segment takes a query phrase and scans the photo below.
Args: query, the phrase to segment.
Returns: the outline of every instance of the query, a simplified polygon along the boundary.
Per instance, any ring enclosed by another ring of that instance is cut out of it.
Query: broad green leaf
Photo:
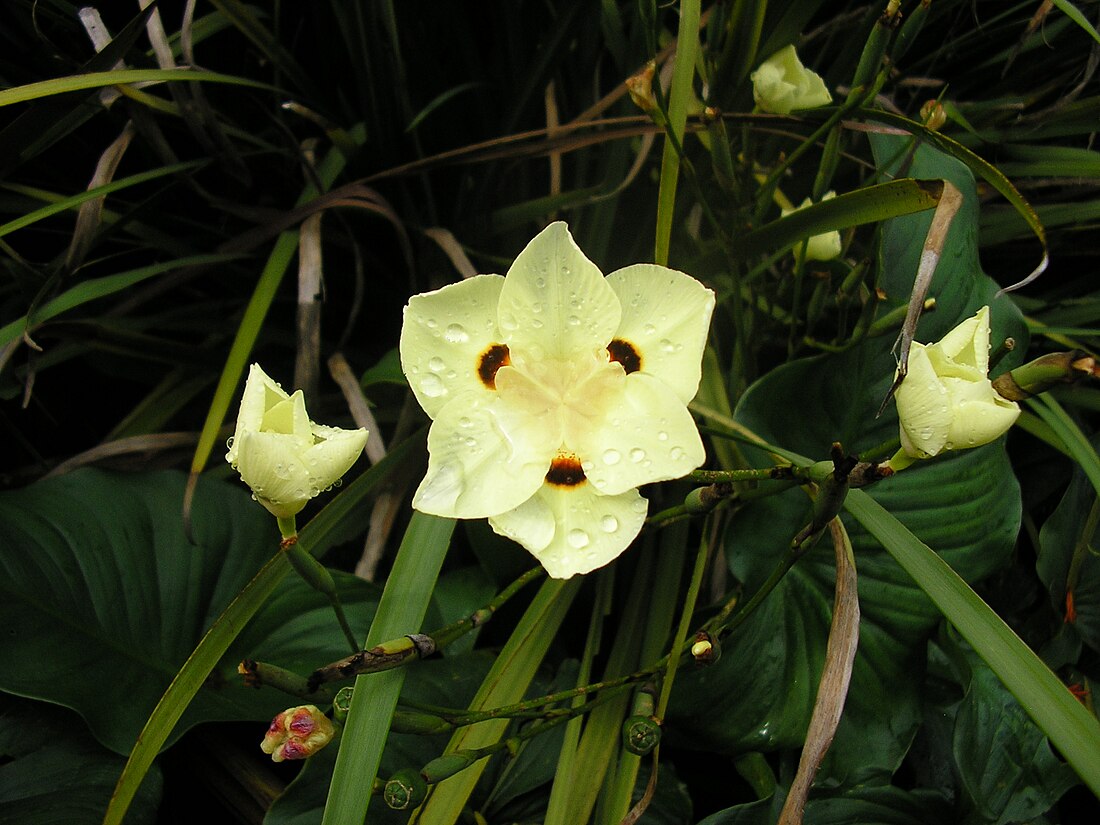
[[[89,735],[78,716],[65,709],[0,693],[0,825],[99,825],[124,759],[107,751]],[[132,807],[132,825],[156,822],[162,782],[157,770],[142,788]],[[100,701],[111,702],[103,696]]]
[[[0,495],[0,517],[8,527],[8,540],[0,551],[4,596],[0,617],[11,631],[0,642],[7,665],[0,674],[0,689],[70,707],[82,715],[99,741],[118,753],[128,753],[151,711],[206,629],[273,553],[279,542],[273,519],[238,486],[205,479],[199,486],[194,513],[195,545],[186,542],[180,512],[185,476],[175,472],[127,475],[84,469]],[[245,688],[235,668],[245,655],[304,672],[346,654],[328,601],[291,576],[247,627],[175,728],[174,737],[200,721],[266,718],[286,706],[286,697],[273,691]],[[351,623],[365,631],[377,599],[376,588],[344,575],[340,581]],[[124,703],[104,701],[105,684],[113,685],[111,695],[128,697]],[[34,653],[45,647],[53,652],[47,660]]]
[[[811,797],[805,809],[804,822],[808,825],[849,825],[853,823],[874,823],[878,825],[923,825],[953,821],[951,808],[943,798],[932,792],[908,792],[892,786],[856,788],[844,794],[817,799]],[[772,798],[737,806],[705,818],[697,825],[773,825],[782,806],[782,799]]]
[[[1068,581],[1072,570],[1072,601],[1075,617],[1071,623],[1083,641],[1095,651],[1100,651],[1100,557],[1096,554],[1100,543],[1100,532],[1095,523],[1096,493],[1085,477],[1077,472],[1058,505],[1041,527],[1036,569],[1050,596],[1050,604],[1057,615],[1065,615]]]
[[[738,250],[745,256],[755,255],[789,246],[801,240],[830,231],[876,222],[933,209],[938,203],[943,187],[938,180],[920,180],[907,178],[855,190],[798,210],[749,233],[738,239]]]
[[[1057,759],[1051,751],[1047,738],[993,672],[970,650],[966,656],[972,670],[966,694],[955,714],[953,745],[955,769],[967,794],[983,820],[998,825],[1031,820],[1048,810],[1077,780],[1068,766]]]

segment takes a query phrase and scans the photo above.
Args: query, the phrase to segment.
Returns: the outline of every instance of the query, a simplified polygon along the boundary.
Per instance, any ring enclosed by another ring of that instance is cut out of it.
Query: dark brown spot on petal
[[[495,376],[500,367],[510,364],[509,349],[505,344],[492,344],[479,356],[477,372],[482,382],[488,389],[495,389]]]
[[[561,487],[575,487],[587,481],[579,460],[575,454],[569,453],[560,453],[552,460],[550,468],[545,477],[545,481],[550,484]]]
[[[615,338],[606,347],[612,361],[619,362],[627,374],[638,371],[642,368],[642,357],[636,347],[627,340]]]

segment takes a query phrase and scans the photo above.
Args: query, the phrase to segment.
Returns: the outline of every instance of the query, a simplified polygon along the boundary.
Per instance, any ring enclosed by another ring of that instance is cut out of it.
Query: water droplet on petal
[[[463,325],[456,323],[448,325],[444,333],[444,338],[451,343],[463,343],[469,340],[469,336]]]
[[[567,541],[572,548],[577,549],[581,549],[587,546],[590,542],[590,536],[583,530],[576,528],[569,531],[567,535]]]
[[[631,507],[637,513],[644,513],[648,508],[648,501],[642,497],[632,502]]]
[[[536,278],[534,283],[535,283],[536,288],[541,289],[545,287],[546,283],[545,278],[541,277]]]
[[[464,442],[467,447],[472,448],[477,447],[477,440],[471,437],[467,437]]]
[[[613,515],[604,515],[601,520],[601,528],[608,533],[613,533],[618,529],[619,525],[618,521]]]
[[[567,316],[567,324],[571,326],[580,326],[581,320],[578,316],[574,315]]]
[[[430,318],[425,322],[426,326],[430,329],[434,329],[438,327],[438,323],[434,318]]]
[[[424,376],[420,381],[419,386],[424,395],[430,397],[439,397],[445,393],[446,389],[441,379],[432,373]]]
[[[669,455],[674,461],[678,461],[685,458],[685,453],[683,449],[678,446],[674,446],[676,447],[671,448]]]
[[[666,441],[668,438],[668,433],[664,431],[660,431],[656,434],[659,441]]]
[[[605,464],[610,465],[616,465],[621,459],[621,455],[616,449],[609,449],[604,452],[602,457]]]
[[[657,333],[656,327],[652,324],[644,324],[643,330],[646,335],[653,335]]]
[[[635,448],[630,451],[631,462],[640,463],[646,458],[646,451],[640,448]]]
[[[681,349],[682,345],[673,343],[672,341],[666,338],[662,338],[659,343],[660,348],[667,353],[672,353]]]
[[[471,419],[467,417],[461,417],[458,422],[460,427],[465,428],[471,427],[473,423]]]
[[[437,356],[430,358],[428,366],[434,372],[441,372],[445,368],[445,364],[441,358]]]

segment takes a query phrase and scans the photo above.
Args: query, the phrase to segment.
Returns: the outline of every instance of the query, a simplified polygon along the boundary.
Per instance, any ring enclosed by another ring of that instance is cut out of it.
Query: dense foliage
[[[1073,352],[1097,374],[1100,157],[1092,148],[1099,115],[1097,2],[625,2],[158,2],[81,8],[64,0],[6,0],[0,15],[0,413],[6,441],[0,500],[0,823],[118,821],[171,823],[224,810],[233,822],[354,822],[367,822],[619,823],[642,797],[640,823],[773,823],[803,776],[799,755],[828,743],[804,812],[806,823],[1069,822],[1100,808],[1100,735],[1093,694],[1100,678],[1100,463],[1096,449],[1100,388],[1089,378],[1028,398],[1007,438],[917,462],[860,490],[829,474],[851,456],[876,467],[898,450],[898,415],[888,397],[913,286],[929,248],[939,256],[915,340],[930,343],[989,305],[994,376],[1050,353]],[[477,273],[503,273],[536,232],[560,218],[602,272],[651,261],[691,274],[718,296],[693,411],[708,454],[700,472],[643,488],[650,519],[629,550],[606,568],[563,582],[541,578],[530,555],[479,520],[452,521],[414,512],[409,501],[425,470],[428,418],[412,398],[397,355],[408,298]],[[304,394],[315,422],[372,430],[366,457],[301,511],[295,576],[276,524],[222,459],[250,362]],[[360,676],[342,737],[304,763],[272,764],[257,747],[274,714],[308,699],[328,711],[342,682],[305,684],[311,673],[348,655],[347,641],[305,557],[329,570],[353,636],[405,658],[406,666]],[[832,94],[831,104],[779,115],[754,98],[753,70],[789,44]],[[402,770],[414,794],[422,768],[430,790],[419,815],[386,807],[380,784]],[[844,710],[834,736],[810,726],[823,670]],[[646,752],[650,726],[622,735],[627,716],[659,721],[660,748]],[[442,650],[419,661],[403,638],[430,632]],[[806,240],[835,232],[839,255],[809,255]],[[841,649],[859,625],[849,678]]]

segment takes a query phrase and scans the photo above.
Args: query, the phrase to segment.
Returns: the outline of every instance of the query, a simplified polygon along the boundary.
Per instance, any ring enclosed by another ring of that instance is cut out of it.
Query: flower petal
[[[265,410],[290,396],[274,381],[269,377],[257,363],[253,363],[250,367],[238,414],[234,435],[229,445],[226,459],[231,465],[236,466],[237,458],[237,443],[244,432],[260,430]]]
[[[542,430],[542,422],[517,413],[501,403],[500,399],[484,393],[469,393],[456,398],[439,412],[428,433],[429,462],[426,475],[412,499],[414,508],[430,514],[454,518],[477,518],[495,515],[515,507],[532,496],[542,483],[559,444],[548,440]]]
[[[637,264],[613,272],[607,278],[607,282],[617,294],[622,307],[622,318],[614,337],[631,343],[641,357],[641,371],[659,379],[676,393],[677,397],[686,405],[696,394],[701,374],[701,362],[715,301],[714,293],[692,277],[680,272],[653,264]]]
[[[350,430],[314,425],[314,435],[322,439],[305,451],[303,456],[310,478],[311,490],[324,490],[329,488],[339,480],[351,467],[362,453],[367,440],[368,434],[365,428]]]
[[[587,438],[578,437],[578,444],[567,444],[581,458],[583,470],[594,488],[603,495],[616,495],[647,483],[681,477],[702,464],[705,459],[705,451],[696,426],[685,405],[659,380],[642,371],[626,376],[621,394],[601,425],[587,433]]]
[[[987,376],[990,342],[989,306],[984,306],[973,316],[963,321],[946,334],[940,341],[930,346],[930,355],[941,376],[951,374],[950,370],[954,368],[958,370],[959,377],[969,378],[977,376],[971,380],[983,379]]]
[[[966,449],[988,443],[999,437],[1013,425],[1021,412],[1018,405],[999,396],[986,378],[978,383],[955,378],[944,378],[944,383],[950,396],[954,415],[945,449]]]
[[[548,358],[569,359],[604,348],[610,341],[621,319],[619,301],[599,270],[578,248],[564,222],[555,222],[539,233],[517,257],[512,265],[500,294],[499,323],[515,363]]]
[[[908,454],[918,457],[928,457],[937,455],[947,443],[953,415],[948,391],[935,372],[925,345],[914,343],[909,353],[908,372],[895,395],[900,424],[900,435],[903,448]]]
[[[498,275],[479,275],[435,291],[412,296],[405,308],[399,346],[402,367],[417,400],[432,418],[455,396],[467,392],[490,393],[478,375],[479,360],[488,347],[503,340],[497,324],[497,306],[505,278]]]
[[[311,491],[310,475],[306,466],[300,457],[298,442],[293,434],[246,431],[235,445],[237,449],[237,468],[243,481],[251,488],[257,500],[278,518],[287,518],[299,512],[316,492]]]
[[[605,565],[620,555],[641,531],[649,504],[635,488],[613,496],[600,495],[589,483],[567,488],[544,484],[535,495],[518,507],[490,518],[489,523],[497,533],[517,541],[536,557],[551,577],[562,579],[589,572]]]

